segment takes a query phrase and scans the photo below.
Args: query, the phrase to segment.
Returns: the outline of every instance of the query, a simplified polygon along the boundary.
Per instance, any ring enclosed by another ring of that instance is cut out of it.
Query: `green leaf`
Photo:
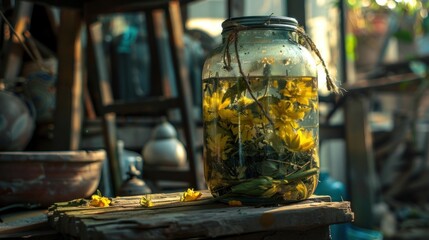
[[[256,97],[256,92],[264,90],[268,87],[268,83],[269,79],[268,77],[263,77],[265,78],[255,78],[249,79],[249,81],[250,87]]]
[[[228,98],[229,98],[233,101],[236,97],[247,89],[246,83],[244,78],[239,78],[236,84],[229,88],[225,93],[223,97],[222,101],[224,101]]]
[[[81,199],[75,199],[68,202],[66,202],[65,206],[71,206],[69,207],[78,206],[82,206],[87,204],[88,202],[88,200],[80,198]]]
[[[312,168],[308,170],[305,170],[301,169],[296,172],[285,177],[285,181],[286,180],[290,182],[291,181],[298,180],[302,180],[308,177],[315,175],[319,172],[319,169],[317,168]]]
[[[264,106],[269,106],[267,105],[277,104],[280,100],[279,98],[271,96],[267,96],[263,97],[257,100]]]
[[[284,148],[280,146],[282,146],[284,145],[283,141],[279,136],[274,133],[271,133],[267,135],[267,140],[273,148],[274,148],[276,152],[280,153],[284,151]]]
[[[250,110],[254,113],[258,113],[261,114],[261,109],[258,103],[261,104],[264,109],[268,109],[268,105],[270,105],[277,104],[280,100],[279,98],[272,96],[265,96],[258,99],[258,102],[254,102],[246,106],[245,109],[249,109]]]
[[[261,174],[267,176],[277,176],[278,174],[278,163],[269,161],[265,161],[261,162]]]

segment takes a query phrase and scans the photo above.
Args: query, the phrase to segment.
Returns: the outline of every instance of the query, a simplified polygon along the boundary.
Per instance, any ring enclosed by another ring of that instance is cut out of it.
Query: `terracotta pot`
[[[44,206],[48,206],[56,202],[68,201],[79,198],[87,198],[96,191],[99,183],[103,161],[107,157],[103,149],[98,151],[71,151],[49,152],[0,152],[0,206],[17,203],[35,203]]]

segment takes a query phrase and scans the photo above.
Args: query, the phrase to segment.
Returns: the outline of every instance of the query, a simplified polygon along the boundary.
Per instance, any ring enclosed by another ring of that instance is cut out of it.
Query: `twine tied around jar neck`
[[[321,62],[325,72],[326,76],[326,81],[327,89],[331,92],[337,94],[341,93],[340,89],[336,84],[334,80],[331,77],[329,73],[328,69],[324,60],[315,44],[308,35],[307,35],[302,27],[298,27],[297,29],[297,33],[299,38],[299,44],[305,47],[305,43],[307,43],[309,48],[312,52],[314,52]]]
[[[223,56],[224,69],[228,71],[232,71],[231,60],[231,55],[229,50],[231,43],[233,43],[236,57],[240,73],[245,80],[246,84],[251,96],[258,104],[264,114],[270,121],[271,124],[272,122],[266,113],[263,109],[262,105],[257,101],[250,88],[250,84],[248,80],[248,76],[246,76],[242,68],[238,52],[238,34],[240,31],[252,29],[252,27],[237,24],[235,28],[231,30],[227,37],[224,51]],[[326,76],[326,85],[328,90],[336,94],[340,94],[342,92],[330,75],[328,69],[324,60],[315,44],[308,35],[307,35],[302,27],[298,27],[296,31],[298,38],[298,43],[304,47],[308,48],[318,57],[321,62],[325,72]],[[266,24],[269,24],[269,19],[268,19]]]

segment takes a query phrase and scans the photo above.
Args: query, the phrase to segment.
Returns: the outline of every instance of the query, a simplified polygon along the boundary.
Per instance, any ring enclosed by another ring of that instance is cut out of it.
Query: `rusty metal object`
[[[130,163],[129,167],[129,171],[127,172],[128,176],[128,178],[122,185],[118,192],[119,197],[120,196],[129,196],[138,195],[149,194],[152,192],[151,190],[142,179],[139,179],[138,176],[141,176],[141,172],[135,167],[133,163]]]

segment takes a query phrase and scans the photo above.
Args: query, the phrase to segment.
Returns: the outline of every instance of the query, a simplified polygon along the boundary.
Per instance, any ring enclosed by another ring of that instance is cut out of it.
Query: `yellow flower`
[[[299,103],[305,106],[310,106],[310,101],[315,102],[318,93],[316,88],[313,87],[312,83],[311,81],[309,85],[308,82],[299,81],[295,81],[291,80],[293,81],[287,81],[286,85],[284,89],[280,91],[284,96],[288,97],[290,101]]]
[[[302,81],[311,82],[315,81],[315,79],[311,77],[302,77],[301,79]]]
[[[108,207],[110,205],[111,201],[109,198],[99,195],[94,194],[94,195],[91,196],[91,201],[89,203],[90,206],[99,207]]]
[[[142,196],[140,200],[140,205],[144,207],[152,207],[154,206],[154,202],[153,204],[151,197],[146,196]]]
[[[231,151],[231,149],[227,149],[228,146],[229,148],[228,139],[229,141],[229,136],[225,135],[226,136],[221,136],[223,135],[219,133],[214,136],[209,136],[207,140],[207,147],[210,151],[211,157],[216,157],[220,156],[221,160],[226,160],[227,158],[227,153]]]
[[[274,88],[278,88],[279,86],[278,82],[279,81],[276,80],[272,81],[272,87]]]
[[[264,120],[253,115],[251,110],[247,109],[242,112],[238,118],[234,119],[232,119],[232,123],[236,125],[231,127],[231,129],[233,133],[237,138],[241,138],[242,141],[247,141],[252,140],[256,135],[257,131],[257,126],[258,124],[262,124]]]
[[[292,102],[287,100],[284,100],[280,101],[275,105],[270,106],[270,114],[271,116],[275,116],[274,119],[275,119],[274,124],[275,128],[281,128],[286,126],[290,126],[294,128],[298,127],[297,120],[301,120],[305,117],[305,113],[294,108],[294,106]]]
[[[208,172],[206,176],[207,176],[207,178],[206,180],[211,189],[212,189],[227,185],[227,184],[223,178],[223,174],[222,174],[217,171],[213,169],[210,171],[210,175]],[[205,168],[206,169],[207,169],[206,165]]]
[[[300,180],[299,181],[288,183],[290,184],[283,185],[281,190],[283,193],[283,199],[287,201],[296,201],[303,200],[307,198],[308,198],[308,190],[305,184]]]
[[[211,96],[207,96],[204,98],[203,105],[204,117],[204,121],[211,121],[216,118],[217,118],[219,114],[220,116],[222,111],[227,109],[225,108],[229,106],[231,100],[228,98],[224,100],[226,101],[222,101],[223,95],[223,93],[219,92],[214,92]]]
[[[280,137],[285,141],[286,145],[286,146],[290,151],[297,152],[310,150],[314,148],[315,142],[311,132],[309,131],[305,131],[304,129],[300,129],[296,131],[292,129],[288,129],[285,131],[280,131]]]
[[[237,101],[237,105],[241,106],[245,106],[253,103],[254,101],[253,99],[245,96],[240,97]]]
[[[238,115],[237,111],[229,109],[219,109],[218,114],[221,119],[231,122],[238,117]]]
[[[228,205],[231,206],[242,206],[242,202],[238,200],[230,200],[229,202],[228,200]]]
[[[188,188],[181,196],[180,201],[184,202],[189,201],[194,201],[201,197],[202,195],[202,193]]]

